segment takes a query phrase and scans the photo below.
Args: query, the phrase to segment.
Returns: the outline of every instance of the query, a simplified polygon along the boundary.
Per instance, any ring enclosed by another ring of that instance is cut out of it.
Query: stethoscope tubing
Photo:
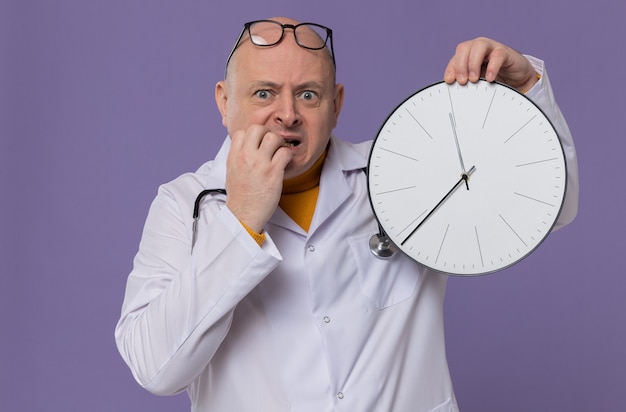
[[[194,204],[193,214],[192,233],[192,240],[191,251],[193,254],[193,249],[195,245],[197,237],[197,226],[199,218],[199,214],[200,204],[204,197],[210,194],[215,193],[219,193],[224,195],[228,194],[225,189],[207,189],[200,192],[196,198]]]
[[[379,229],[379,233],[371,237],[369,241],[369,246],[372,254],[381,259],[390,259],[395,253],[395,249],[392,243],[380,224],[378,224]],[[199,218],[200,204],[204,197],[210,194],[217,193],[227,195],[226,189],[206,189],[199,193],[194,202],[192,230],[192,241],[191,250],[192,254],[197,238],[197,226]]]

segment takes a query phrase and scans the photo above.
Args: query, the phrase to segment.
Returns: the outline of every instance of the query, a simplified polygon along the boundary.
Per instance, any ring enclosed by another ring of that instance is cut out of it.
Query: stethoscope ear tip
[[[377,257],[383,259],[388,259],[392,257],[395,253],[395,246],[390,240],[388,236],[379,234],[375,234],[370,238],[369,242],[369,246],[372,253]]]

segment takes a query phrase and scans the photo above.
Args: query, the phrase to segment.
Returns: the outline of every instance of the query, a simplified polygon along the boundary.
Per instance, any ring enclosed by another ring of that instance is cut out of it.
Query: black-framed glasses
[[[244,27],[227,59],[226,68],[239,45],[246,31],[250,40],[255,46],[266,47],[273,46],[281,42],[284,37],[285,28],[292,29],[295,41],[300,47],[311,50],[319,50],[324,48],[329,43],[330,53],[334,67],[336,67],[331,29],[315,23],[306,22],[295,25],[289,24],[285,24],[272,20],[259,20],[245,23]]]

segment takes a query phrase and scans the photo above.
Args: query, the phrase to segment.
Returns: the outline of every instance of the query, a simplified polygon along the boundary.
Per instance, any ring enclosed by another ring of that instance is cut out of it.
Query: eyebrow
[[[308,81],[297,85],[293,88],[297,90],[308,89],[323,89],[325,85],[321,82],[317,81]],[[273,89],[280,89],[283,87],[281,84],[270,81],[254,81],[250,83],[251,88],[262,87]]]

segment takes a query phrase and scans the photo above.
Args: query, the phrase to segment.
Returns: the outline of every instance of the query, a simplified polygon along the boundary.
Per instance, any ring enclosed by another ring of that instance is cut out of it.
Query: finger
[[[461,42],[457,47],[454,55],[451,59],[448,65],[445,76],[447,82],[451,83],[455,81],[461,84],[466,84],[472,75],[474,79],[478,79],[476,73],[480,73],[480,66],[482,62],[479,62],[484,46],[478,43],[478,39]]]
[[[231,151],[236,150],[240,150],[242,146],[245,139],[245,131],[243,130],[238,130],[236,131],[230,135],[231,143]]]
[[[491,45],[487,39],[479,38],[470,42],[470,47],[468,51],[467,68],[469,81],[473,82],[477,82],[483,73],[484,65],[489,59],[489,55],[491,51]]]
[[[235,163],[241,162],[245,163],[254,158],[262,138],[264,132],[255,126],[251,126],[244,130],[238,130],[231,135],[231,145],[229,158],[238,159]]]
[[[468,56],[466,64],[467,77],[470,82],[477,82],[481,76],[490,81],[495,80],[494,68],[496,74],[502,64],[499,54],[493,54],[496,49],[496,43],[492,40],[484,37],[480,37],[466,43]],[[497,60],[491,61],[495,58]]]
[[[449,83],[456,81],[463,85],[468,81],[475,82],[483,76],[490,81],[494,81],[503,64],[506,59],[506,50],[498,43],[488,38],[480,37],[475,39],[463,42],[458,45],[454,55],[451,59],[444,74],[444,80]]]
[[[269,133],[265,136],[263,145],[269,158],[273,169],[283,174],[287,166],[291,161],[293,157],[293,152],[285,144],[285,142],[282,136],[273,133]]]
[[[457,74],[456,76],[456,71],[454,68],[452,60],[450,60],[444,72],[444,81],[449,84],[454,83],[456,80]]]
[[[285,146],[281,146],[281,147],[277,149],[272,158],[272,165],[283,172],[291,161],[293,157],[293,152],[289,148]]]
[[[269,132],[269,130],[267,127],[260,125],[253,125],[255,124],[249,126],[245,133],[243,137],[244,141],[242,143],[243,147],[248,151],[254,151],[258,150],[262,143],[265,134]]]
[[[266,155],[264,160],[259,154],[259,145],[266,130],[257,126],[251,126],[244,130],[239,130],[233,133],[231,137],[231,146],[229,152],[227,163],[227,167],[231,172],[238,171],[238,173],[246,173],[246,169],[258,167],[259,162],[269,162],[270,157]]]
[[[502,48],[496,47],[491,50],[489,54],[485,57],[486,63],[484,71],[484,76],[486,80],[491,82],[495,81],[507,58],[507,52]]]
[[[283,137],[275,133],[267,131],[269,132],[264,133],[258,149],[267,159],[271,159],[279,148],[285,146],[285,143]]]
[[[468,42],[463,42],[458,45],[454,54],[450,60],[444,72],[444,80],[448,83],[452,83],[456,81],[463,85],[467,80],[467,63],[469,55]]]

